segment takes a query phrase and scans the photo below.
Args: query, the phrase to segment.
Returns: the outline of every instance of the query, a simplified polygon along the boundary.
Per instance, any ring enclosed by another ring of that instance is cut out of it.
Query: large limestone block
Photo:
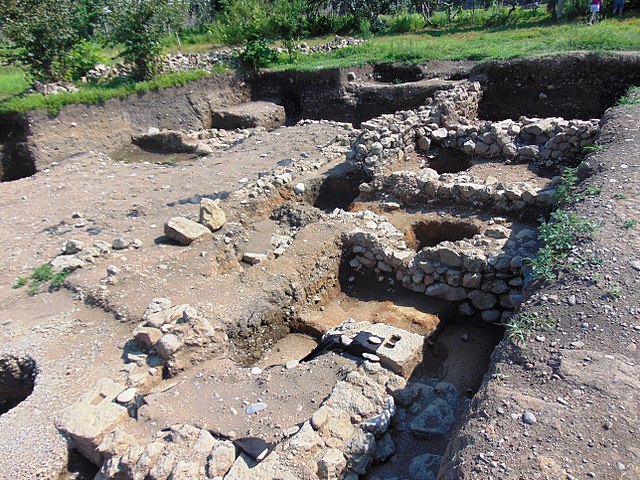
[[[173,217],[164,224],[164,232],[166,236],[179,243],[186,246],[191,244],[192,242],[201,237],[210,233],[209,229],[205,226],[183,217]]]
[[[97,449],[105,435],[115,429],[128,415],[127,408],[117,403],[115,399],[127,387],[108,378],[102,378],[97,383],[94,388],[83,396],[75,403],[63,411],[61,415],[56,421],[56,427],[62,432],[67,435],[77,450],[86,458],[96,465],[101,466],[104,460],[102,455]]]
[[[409,332],[402,329],[381,323],[379,323],[367,328],[366,331],[372,334],[384,339],[380,346],[376,351],[376,355],[380,358],[381,364],[398,375],[408,378],[418,364],[422,361],[424,345],[424,336]]]

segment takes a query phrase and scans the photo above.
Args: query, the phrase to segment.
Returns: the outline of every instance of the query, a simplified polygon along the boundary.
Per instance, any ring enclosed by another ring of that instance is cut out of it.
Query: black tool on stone
[[[385,339],[365,331],[360,331],[345,350],[349,354],[360,357],[364,353],[375,354]]]
[[[256,462],[260,462],[275,448],[275,444],[256,437],[247,437],[233,440],[234,447],[235,446],[249,457]]]
[[[319,344],[308,354],[300,360],[301,363],[309,361],[314,359],[321,355],[326,353],[330,351],[341,351],[346,348],[342,343],[340,335],[331,335],[326,338]]]

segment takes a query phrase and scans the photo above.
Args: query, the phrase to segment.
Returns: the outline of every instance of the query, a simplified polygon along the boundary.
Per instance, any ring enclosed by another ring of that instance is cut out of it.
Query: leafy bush
[[[163,34],[179,27],[183,17],[185,4],[168,0],[122,0],[118,7],[114,12],[114,26],[112,34],[113,40],[123,45],[124,49],[122,55],[125,61],[132,65],[132,78],[136,80],[145,80],[155,77],[158,73],[161,60]]]
[[[314,36],[321,36],[329,34],[346,34],[358,30],[360,23],[357,17],[351,14],[339,15],[327,15],[311,13],[304,18],[304,29],[305,35]]]
[[[5,34],[17,47],[12,57],[12,61],[20,61],[26,66],[30,74],[38,79],[47,80],[62,80],[68,77],[66,58],[79,39],[73,25],[75,9],[71,0],[3,0],[0,4],[0,16],[3,20],[2,28]]]
[[[559,270],[564,266],[569,266],[567,261],[570,254],[580,241],[587,239],[599,227],[597,223],[585,217],[563,210],[557,210],[551,214],[550,220],[539,227],[539,238],[543,245],[532,261],[533,278],[547,282],[555,279]]]
[[[391,17],[386,27],[391,31],[397,33],[404,33],[416,31],[423,29],[425,27],[426,23],[422,15],[403,12]]]
[[[218,38],[226,44],[237,45],[245,43],[257,35],[263,35],[268,29],[269,18],[263,4],[260,0],[223,0],[222,5],[222,12],[218,17],[216,22],[212,27]]]
[[[103,62],[104,60],[100,53],[102,49],[102,45],[89,41],[83,40],[76,44],[69,53],[67,60],[66,58],[67,67],[72,78],[76,80],[83,76],[97,64]]]
[[[241,60],[247,64],[249,64],[255,72],[262,68],[267,66],[276,60],[276,53],[269,45],[266,39],[258,35],[255,35],[250,38],[245,47],[245,50],[240,55]]]

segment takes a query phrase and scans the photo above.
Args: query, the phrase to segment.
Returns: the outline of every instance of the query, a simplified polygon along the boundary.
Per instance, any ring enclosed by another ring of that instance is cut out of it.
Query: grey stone
[[[439,283],[428,286],[425,291],[426,295],[438,298],[442,298],[449,301],[460,301],[464,300],[467,296],[467,292],[465,288],[459,287],[453,287],[446,284]]]
[[[341,478],[341,474],[345,467],[347,462],[343,454],[340,450],[332,448],[327,450],[321,458],[317,461],[318,471],[318,475],[321,480],[327,480]]]
[[[417,436],[429,439],[435,439],[444,437],[448,435],[454,426],[456,421],[453,409],[447,401],[441,398],[436,398],[425,406],[424,410],[413,419],[410,425],[411,432]]]
[[[130,246],[132,242],[130,239],[126,239],[126,238],[121,237],[116,239],[112,242],[112,246],[113,250],[122,250],[126,249]]]
[[[182,245],[187,246],[197,239],[210,233],[209,229],[203,225],[183,217],[173,217],[164,224],[164,231],[165,235]]]
[[[428,137],[424,136],[421,136],[418,140],[418,147],[423,151],[429,151],[431,145],[431,141]]]
[[[376,450],[374,456],[374,460],[377,462],[383,462],[390,458],[396,451],[396,445],[391,436],[387,431],[376,443]]]
[[[246,407],[245,411],[247,415],[254,415],[254,414],[266,409],[268,405],[264,402],[257,402],[255,403],[250,404]]]
[[[128,388],[119,394],[116,398],[117,403],[125,404],[129,403],[134,400],[137,393],[137,390],[134,388]]]
[[[72,255],[82,251],[84,247],[84,243],[81,241],[72,239],[64,242],[62,249],[63,255]]]
[[[170,359],[182,346],[182,342],[176,335],[172,334],[166,334],[158,340],[155,346],[158,353],[160,357],[166,360]]]
[[[103,378],[98,381],[94,388],[81,397],[77,402],[65,409],[56,421],[56,427],[68,436],[73,446],[86,458],[96,465],[101,466],[104,459],[102,455],[97,449],[102,440],[107,433],[113,431],[118,424],[128,417],[128,410],[114,400],[126,387],[107,378]]]
[[[384,339],[382,343],[376,351],[376,355],[380,358],[381,365],[399,375],[408,378],[418,364],[422,361],[422,357],[424,346],[424,336],[408,332],[399,328],[381,323],[378,323],[366,328],[366,331],[374,335]]]
[[[70,272],[83,267],[87,264],[87,263],[80,259],[73,256],[61,255],[56,257],[51,261],[51,265],[55,273],[65,271]]]
[[[498,322],[501,318],[501,314],[499,310],[498,310],[492,309],[494,310],[485,310],[481,312],[481,316],[482,320],[488,323],[493,323]]]
[[[532,412],[526,411],[522,414],[522,422],[528,425],[533,425],[537,423],[537,420],[535,416]]]
[[[242,261],[250,265],[256,265],[261,262],[267,260],[268,256],[266,254],[250,252],[247,252],[243,254]]]
[[[472,290],[468,295],[469,300],[471,301],[474,306],[480,310],[487,310],[493,308],[498,302],[496,295],[488,292],[484,292],[480,290]]]
[[[409,466],[409,475],[410,480],[435,480],[437,477],[438,471],[442,462],[442,457],[440,456],[427,453],[414,458]]]

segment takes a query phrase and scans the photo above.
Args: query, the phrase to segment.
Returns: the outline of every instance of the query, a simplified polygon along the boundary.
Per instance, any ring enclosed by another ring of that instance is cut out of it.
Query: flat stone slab
[[[116,426],[128,416],[127,408],[115,402],[116,398],[126,389],[125,385],[115,382],[108,378],[101,378],[96,384],[94,388],[83,396],[75,403],[63,411],[61,415],[56,421],[56,427],[69,437],[79,452],[97,466],[101,466],[103,461],[102,455],[96,449],[105,435],[114,430]]]
[[[375,353],[380,359],[381,365],[399,375],[408,378],[418,364],[422,361],[423,357],[424,344],[425,338],[421,335],[409,332],[399,328],[381,323],[377,323],[370,326],[363,330],[384,339]]]
[[[231,130],[239,128],[248,128],[263,127],[267,129],[272,129],[285,125],[286,115],[284,107],[271,102],[261,101],[243,103],[222,109],[216,109],[211,111],[211,128]]]

